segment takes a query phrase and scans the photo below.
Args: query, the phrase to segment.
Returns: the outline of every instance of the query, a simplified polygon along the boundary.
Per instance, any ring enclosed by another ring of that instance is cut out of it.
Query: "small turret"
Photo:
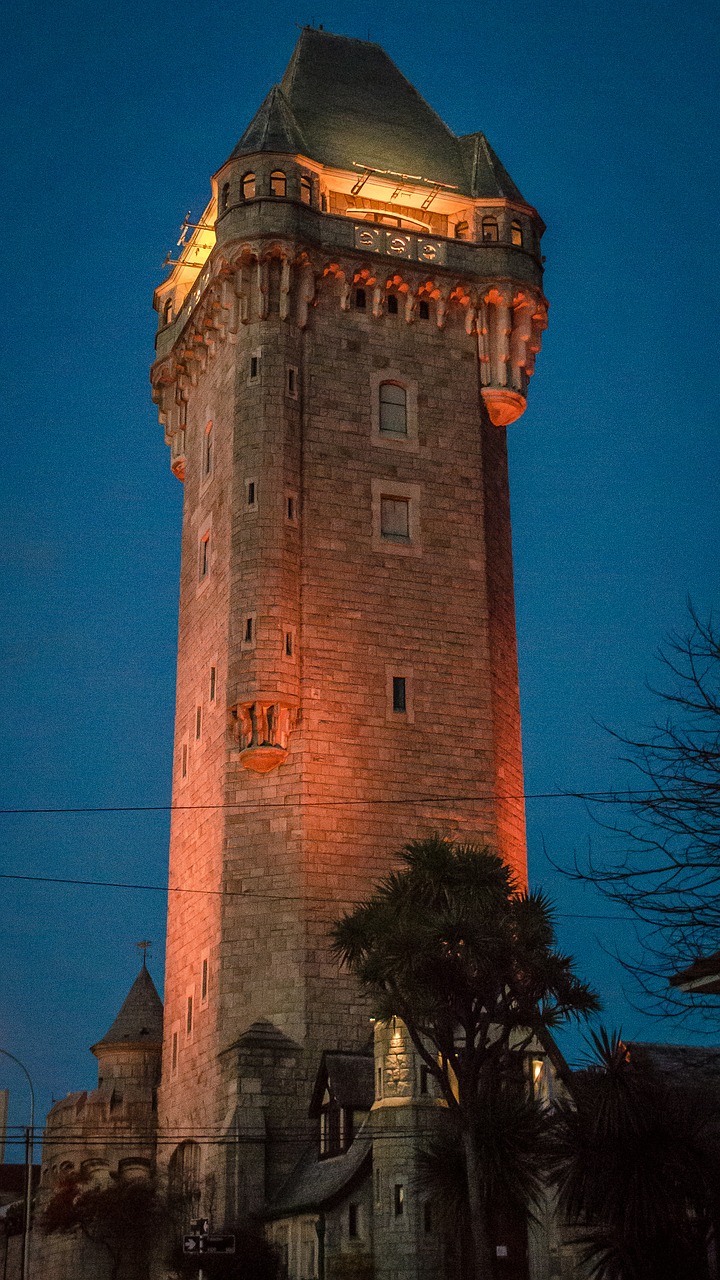
[[[148,970],[144,963],[115,1020],[104,1037],[90,1048],[98,1061],[98,1089],[110,1091],[116,1089],[126,1096],[155,1087],[159,1082],[163,1024],[163,1005]]]

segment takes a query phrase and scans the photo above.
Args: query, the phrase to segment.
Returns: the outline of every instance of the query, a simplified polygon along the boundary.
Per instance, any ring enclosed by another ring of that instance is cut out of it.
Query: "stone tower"
[[[328,926],[385,872],[402,843],[435,832],[490,842],[525,877],[524,819],[505,427],[522,413],[545,320],[540,243],[543,226],[481,133],[456,138],[377,45],[305,28],[287,68],[212,181],[212,198],[154,299],[160,319],[152,381],[175,472],[185,483],[163,1069],[159,1115],[173,1176],[219,1224],[262,1205],[294,1162],[306,1133],[309,1092],[323,1049],[360,1049],[368,1039],[367,1010],[328,952]]]

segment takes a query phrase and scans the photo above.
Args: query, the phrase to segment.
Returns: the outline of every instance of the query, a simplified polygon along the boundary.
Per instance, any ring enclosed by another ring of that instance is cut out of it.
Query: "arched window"
[[[523,243],[523,233],[521,224],[514,220],[511,224],[511,243],[515,246],[522,247]]]
[[[250,172],[245,175],[242,180],[242,190],[243,198],[247,200],[255,198],[256,194],[256,177],[254,173]]]
[[[469,240],[469,225],[467,221],[461,221],[455,224],[455,238],[462,240]]]
[[[219,206],[220,215],[225,212],[229,204],[230,184],[231,183],[227,182],[221,187]]]
[[[272,196],[281,197],[285,197],[287,185],[285,173],[281,171],[273,171],[270,176],[270,188]]]
[[[189,1140],[182,1143],[176,1148],[171,1157],[168,1168],[170,1196],[191,1205],[198,1202],[200,1198],[200,1147],[198,1143]]]
[[[407,435],[407,394],[405,388],[396,383],[390,382],[382,382],[379,388],[379,429],[381,433],[395,435]]]
[[[171,323],[173,319],[173,301],[171,297],[168,297],[164,303],[162,315],[164,324],[167,325]]]
[[[312,191],[311,187],[311,183],[309,179],[305,177],[301,177],[300,182],[300,194],[301,202],[307,205],[311,204]]]
[[[498,222],[496,218],[492,217],[484,217],[482,223],[482,237],[483,241],[497,242],[499,238]]]

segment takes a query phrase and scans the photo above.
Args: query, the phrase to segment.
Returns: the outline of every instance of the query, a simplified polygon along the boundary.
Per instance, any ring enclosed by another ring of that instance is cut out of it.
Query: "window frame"
[[[257,174],[253,171],[249,171],[241,178],[241,189],[243,201],[257,198]],[[247,190],[249,186],[253,187],[251,191]]]
[[[373,479],[371,483],[372,497],[372,549],[385,554],[418,555],[422,552],[420,518],[420,506],[422,487],[417,484],[403,484],[393,480]],[[382,499],[407,501],[408,505],[408,538],[390,536],[382,534]],[[395,674],[403,674],[396,669]]]
[[[373,372],[370,377],[370,395],[371,441],[374,446],[414,453],[419,451],[418,394],[418,384],[416,379],[407,376],[396,367]],[[381,388],[383,384],[397,385],[405,391],[406,401],[406,434],[381,431],[381,415],[380,404]]]
[[[274,198],[287,198],[287,174],[281,170],[273,170],[270,175],[270,195]],[[282,186],[282,190],[275,190],[275,184]]]

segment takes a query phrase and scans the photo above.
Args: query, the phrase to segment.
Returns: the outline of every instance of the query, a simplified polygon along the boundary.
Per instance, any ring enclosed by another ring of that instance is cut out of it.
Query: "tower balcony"
[[[259,695],[237,703],[230,708],[230,726],[239,748],[241,764],[248,770],[262,774],[270,772],[284,762],[288,754],[288,742],[297,714],[297,705],[286,695]]]

